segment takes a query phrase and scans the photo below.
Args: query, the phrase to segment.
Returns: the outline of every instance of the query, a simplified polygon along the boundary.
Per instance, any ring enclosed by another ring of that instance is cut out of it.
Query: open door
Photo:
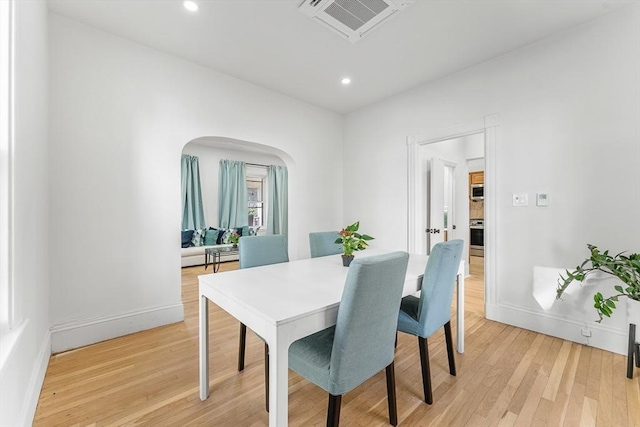
[[[454,222],[455,214],[454,210],[455,192],[455,170],[456,164],[442,159],[435,158],[431,158],[429,162],[428,187],[428,209],[427,228],[426,230],[427,254],[430,254],[432,247],[436,244],[454,238],[454,233],[455,227]]]
[[[430,169],[428,176],[429,178],[428,189],[428,210],[427,227],[426,231],[427,235],[427,254],[431,254],[431,248],[438,243],[444,241],[444,163],[442,159],[432,158],[429,163]]]

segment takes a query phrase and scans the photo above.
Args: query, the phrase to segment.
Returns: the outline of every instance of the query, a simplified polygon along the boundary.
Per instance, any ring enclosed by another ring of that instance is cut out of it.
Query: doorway
[[[425,253],[429,255],[434,245],[447,240],[460,239],[464,241],[463,258],[466,263],[465,270],[466,276],[465,305],[466,309],[484,317],[484,285],[483,226],[484,216],[483,201],[472,190],[483,184],[484,162],[484,132],[425,144],[420,147],[420,156],[426,169],[425,179],[426,199],[426,207],[421,214],[425,216],[426,227],[425,234]]]
[[[459,238],[465,241],[464,253],[466,280],[465,303],[467,312],[471,311],[484,317],[488,308],[495,304],[495,214],[495,200],[493,196],[495,185],[495,148],[497,136],[498,115],[491,115],[478,120],[435,131],[429,134],[412,136],[407,137],[408,155],[408,252],[427,254],[427,242],[426,233],[429,229],[426,210],[429,202],[427,191],[429,180],[427,159],[433,157],[445,158],[449,161],[456,163],[456,189],[455,204],[457,211],[451,225],[457,227],[451,238]],[[482,205],[483,239],[483,257],[470,257],[469,251],[471,233],[470,220],[477,215],[471,211],[472,202],[474,208]],[[481,205],[470,200],[469,170],[475,168],[480,161],[483,166],[483,199]],[[453,142],[474,136],[481,139],[481,143],[475,146],[475,150],[460,154],[462,149]]]
[[[213,274],[212,257],[206,258],[206,247],[229,243],[222,240],[228,235],[220,232],[221,226],[219,205],[219,177],[221,160],[230,160],[244,162],[246,166],[247,207],[246,228],[250,234],[268,234],[266,217],[268,212],[268,195],[269,183],[267,170],[269,165],[283,166],[287,167],[291,177],[294,173],[290,156],[278,149],[261,144],[221,137],[200,137],[185,143],[181,154],[197,158],[199,166],[198,186],[201,190],[201,202],[204,218],[204,237],[197,244],[192,240],[183,240],[180,257],[181,281],[183,304],[192,303],[197,295],[197,276],[203,274]],[[238,255],[236,251],[220,255],[217,273],[238,269]],[[185,235],[189,236],[189,230],[183,230]],[[296,246],[294,241],[289,247]],[[287,191],[290,200],[291,191]],[[216,239],[214,232],[218,232]]]

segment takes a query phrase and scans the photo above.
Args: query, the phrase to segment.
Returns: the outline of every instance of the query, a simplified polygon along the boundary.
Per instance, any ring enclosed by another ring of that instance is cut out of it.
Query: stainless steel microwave
[[[472,185],[471,186],[471,192],[470,197],[472,201],[480,201],[484,200],[484,185],[482,184],[474,184]]]

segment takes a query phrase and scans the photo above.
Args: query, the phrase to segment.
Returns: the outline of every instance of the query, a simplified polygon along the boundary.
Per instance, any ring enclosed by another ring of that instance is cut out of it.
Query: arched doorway
[[[290,182],[295,174],[291,157],[283,151],[264,144],[224,137],[198,137],[183,145],[182,153],[198,158],[199,178],[204,216],[204,227],[220,228],[220,222],[218,216],[218,195],[219,165],[221,160],[232,160],[245,162],[247,172],[247,186],[263,185],[264,202],[251,210],[259,211],[259,215],[253,212],[251,223],[246,222],[261,235],[270,233],[264,220],[266,213],[266,196],[269,183],[267,179],[267,167],[271,165],[288,167]],[[213,272],[212,268],[205,263],[205,247],[195,247],[191,246],[181,248],[181,268],[191,268],[197,270],[189,272],[191,276],[196,277],[200,274],[208,274]],[[197,289],[197,283],[191,283],[189,295],[185,295],[183,286],[183,304],[193,299],[192,293]],[[222,256],[222,260],[231,262],[237,259],[237,255]],[[291,191],[287,191],[290,197]]]

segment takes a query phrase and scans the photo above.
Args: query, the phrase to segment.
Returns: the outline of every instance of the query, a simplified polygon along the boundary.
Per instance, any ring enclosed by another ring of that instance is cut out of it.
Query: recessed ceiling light
[[[190,0],[187,0],[183,1],[183,6],[188,10],[192,12],[194,12],[198,11],[199,7],[194,1]]]
[[[344,77],[341,79],[341,83],[344,85],[349,85],[351,83],[351,79],[348,77]]]

